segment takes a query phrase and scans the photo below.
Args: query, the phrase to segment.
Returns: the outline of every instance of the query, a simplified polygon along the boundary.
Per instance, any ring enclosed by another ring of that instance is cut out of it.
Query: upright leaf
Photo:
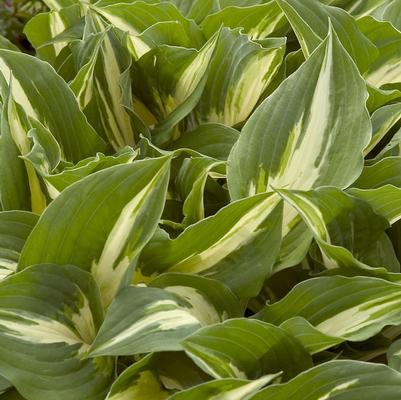
[[[233,149],[228,161],[228,183],[231,195],[234,199],[269,190],[273,187],[305,190],[324,185],[331,185],[345,187],[354,181],[362,169],[363,163],[363,150],[370,140],[371,128],[369,117],[365,105],[367,95],[365,83],[359,74],[352,60],[341,44],[336,34],[331,30],[329,35],[304,64],[299,69],[280,85],[276,91],[260,105],[245,125],[239,140]]]
[[[88,123],[84,115],[80,110],[73,94],[61,77],[47,64],[29,55],[6,50],[0,50],[0,72],[2,92],[6,93],[6,86],[12,76],[12,88],[11,95],[13,100],[23,108],[28,117],[44,122],[46,127],[55,137],[61,146],[62,152],[67,160],[76,162],[106,148],[105,144]]]
[[[119,165],[100,171],[85,178],[67,188],[48,207],[27,241],[22,253],[19,265],[21,269],[40,262],[50,262],[58,264],[73,264],[91,272],[100,288],[104,304],[109,304],[125,278],[130,279],[129,274],[135,261],[143,247],[151,237],[158,223],[164,204],[169,174],[169,157],[139,161],[126,165]]]
[[[222,123],[229,126],[233,126],[246,120],[251,113],[265,89],[271,83],[281,64],[285,50],[285,39],[267,39],[258,43],[252,41],[238,29],[233,30],[226,28],[222,28],[210,66],[209,76],[199,104],[194,112],[200,122],[207,122]]]
[[[371,63],[377,57],[378,52],[374,45],[361,33],[354,18],[342,9],[322,4],[320,0],[277,0],[279,4],[293,28],[297,36],[305,56],[309,57],[325,38],[330,24],[331,23],[337,34],[339,39],[344,47],[353,59],[361,72],[366,71]]]

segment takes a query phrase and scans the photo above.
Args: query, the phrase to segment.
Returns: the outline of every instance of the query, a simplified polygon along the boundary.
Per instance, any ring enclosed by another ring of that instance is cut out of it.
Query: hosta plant
[[[401,387],[401,0],[298,0],[45,0],[46,12],[36,14],[23,29],[36,54],[24,54],[4,36],[0,40],[0,400],[328,400],[400,400]]]

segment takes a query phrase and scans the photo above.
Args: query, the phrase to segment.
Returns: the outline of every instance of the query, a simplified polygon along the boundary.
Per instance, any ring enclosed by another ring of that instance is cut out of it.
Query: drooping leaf
[[[268,276],[277,254],[280,243],[281,217],[282,213],[281,203],[275,194],[261,194],[231,204],[222,209],[215,215],[207,218],[189,227],[175,239],[159,235],[152,240],[142,253],[140,263],[141,274],[148,277],[153,274],[167,271],[187,273],[196,273],[222,281],[241,297],[252,297],[258,293],[264,280]]]
[[[112,360],[104,358],[82,360],[82,357],[89,347],[101,322],[103,315],[98,289],[88,273],[71,265],[65,266],[48,264],[30,267],[0,282],[0,341],[2,349],[0,357],[0,373],[7,378],[27,400],[44,399],[42,398],[102,400],[107,392],[113,376],[114,368]],[[72,385],[71,378],[75,377]]]
[[[251,395],[255,393],[264,386],[270,383],[278,375],[267,375],[267,376],[251,381],[239,379],[234,379],[230,378],[213,380],[212,382],[205,383],[194,387],[176,394],[168,398],[171,400],[213,400],[217,398],[221,400],[246,400]]]
[[[268,373],[277,373],[283,371],[283,379],[287,380],[303,370],[312,366],[312,360],[300,343],[289,334],[280,328],[256,320],[244,319],[234,319],[223,323],[200,329],[182,342],[186,351],[198,366],[215,378],[227,378],[256,379]]]
[[[259,39],[263,39],[269,36],[274,36],[274,33],[285,25],[285,19],[281,10],[275,1],[267,1],[266,3],[242,7],[234,6],[225,7],[220,11],[210,14],[202,21],[201,26],[202,30],[207,37],[211,37],[222,25],[233,29],[241,26],[243,30],[250,38],[255,40]]]
[[[169,148],[173,150],[184,148],[188,148],[196,151],[209,157],[226,161],[233,146],[238,139],[239,135],[238,131],[230,127],[220,124],[209,123],[200,125],[192,131],[186,132],[177,140],[172,143]]]
[[[348,195],[336,188],[326,187],[307,192],[283,190],[279,190],[280,195],[294,207],[295,207],[311,230],[323,254],[324,265],[328,268],[334,268],[338,266],[362,268],[377,267],[385,267],[392,271],[399,272],[399,263],[395,255],[385,231],[390,226],[385,218],[376,214],[368,203],[355,197]],[[384,247],[384,251],[380,250]]]
[[[309,279],[295,286],[288,295],[278,302],[265,307],[256,317],[262,320],[277,325],[281,324],[294,317],[301,317],[305,319],[323,334],[340,338],[351,341],[362,341],[375,335],[384,327],[390,325],[398,325],[401,318],[399,311],[400,293],[400,283],[389,282],[382,279],[360,276],[355,277],[329,276]]]
[[[154,353],[145,357],[125,370],[114,383],[106,400],[119,400],[129,398],[134,398],[137,400],[146,400],[150,399],[161,400],[166,399],[171,394],[178,390],[186,389],[196,385],[202,384],[210,379],[206,374],[195,365],[191,359],[182,352],[164,352],[160,353]]]
[[[132,287],[124,289],[116,298],[108,310],[105,320],[92,346],[91,351],[91,356],[106,355],[126,355],[162,351],[176,351],[182,349],[180,341],[198,329],[202,326],[222,321],[227,318],[234,317],[240,315],[239,306],[233,294],[220,283],[200,277],[183,277],[171,275],[158,280],[157,287]]]
[[[299,400],[333,399],[352,400],[361,397],[367,400],[374,400],[384,395],[386,396],[386,400],[394,400],[398,399],[401,393],[401,389],[399,383],[401,380],[401,375],[384,365],[347,360],[338,360],[325,363],[315,367],[301,374],[289,382],[279,385],[274,385],[263,390],[251,397],[251,400],[284,400],[288,399]]]

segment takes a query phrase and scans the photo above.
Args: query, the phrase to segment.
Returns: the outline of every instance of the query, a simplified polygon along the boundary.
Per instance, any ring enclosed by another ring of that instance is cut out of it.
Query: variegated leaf
[[[230,320],[223,323],[203,328],[199,330],[184,340],[182,344],[188,354],[200,368],[215,378],[225,378],[256,379],[266,374],[282,372],[283,379],[287,380],[313,365],[311,358],[299,342],[289,334],[278,327],[255,320],[242,318]]]
[[[190,358],[186,356],[184,352],[162,352],[160,353],[154,353],[144,357],[139,361],[133,364],[122,373],[114,383],[108,395],[107,400],[123,400],[135,398],[137,400],[146,400],[153,399],[162,400],[178,390],[184,390],[210,380],[210,377],[197,367]]]
[[[391,271],[398,272],[400,267],[389,240],[385,233],[389,225],[385,218],[376,214],[369,204],[357,198],[347,194],[336,188],[325,187],[305,192],[299,191],[279,190],[280,195],[297,210],[311,230],[322,252],[322,262],[326,268],[345,267],[367,268],[374,267],[386,267]]]
[[[253,110],[262,94],[272,81],[280,66],[285,52],[285,39],[266,39],[257,43],[251,40],[238,29],[222,28],[210,66],[209,76],[198,106],[194,111],[196,118],[200,123],[211,122],[233,126],[245,121]]]
[[[194,387],[176,394],[170,397],[169,400],[245,400],[275,379],[280,374],[274,375],[275,374],[262,377],[253,381],[238,379],[227,378],[225,379],[218,379]]]
[[[210,62],[215,50],[217,40],[220,35],[216,34],[199,50],[168,46],[160,46],[146,53],[134,66],[134,71],[136,78],[133,83],[135,93],[155,115],[159,120],[152,132],[153,142],[159,146],[177,138],[172,129],[185,117],[191,112],[198,102],[205,86]]]
[[[400,67],[398,62],[400,55],[401,32],[396,29],[389,22],[379,21],[369,15],[358,20],[358,25],[363,34],[377,47],[379,54],[364,75],[368,83],[374,86],[379,87],[386,84],[396,83],[400,83]]]
[[[219,282],[200,277],[182,277],[178,275],[169,275],[157,280],[156,287],[132,287],[122,290],[108,310],[105,321],[100,330],[92,346],[91,351],[91,356],[108,355],[126,355],[160,351],[174,351],[182,349],[180,344],[181,340],[204,325],[215,323],[231,317],[240,316],[239,304],[234,295]]]
[[[169,149],[174,150],[185,148],[191,149],[209,157],[221,160],[226,161],[233,146],[238,139],[239,135],[239,131],[221,124],[208,123],[200,125],[192,131],[185,132],[181,137],[172,143],[169,147]]]
[[[20,269],[41,262],[50,262],[60,264],[71,263],[91,272],[100,288],[104,305],[108,305],[125,279],[130,279],[130,273],[138,255],[155,230],[163,209],[169,176],[169,157],[139,161],[130,164],[114,166],[90,175],[67,188],[48,207],[26,243],[20,259]],[[55,217],[59,223],[54,224]]]
[[[103,316],[99,292],[90,274],[76,267],[49,264],[33,266],[0,282],[0,342],[3,350],[0,356],[0,373],[12,383],[23,396],[30,400],[49,398],[64,400],[99,400],[104,399],[112,380],[114,372],[113,360],[106,358],[100,358],[93,360],[83,358],[94,338]],[[72,385],[72,377],[76,377]]]
[[[361,72],[365,72],[369,67],[372,62],[377,56],[378,52],[374,45],[361,33],[354,18],[345,11],[338,8],[322,4],[320,0],[277,0],[279,4],[293,28],[297,36],[305,56],[309,57],[325,38],[330,24],[331,23],[337,34],[339,39],[344,47],[353,59]]]
[[[194,47],[199,49],[202,45],[204,40],[198,26],[192,21],[185,18],[174,5],[168,2],[164,2],[151,4],[143,1],[135,1],[127,3],[124,8],[116,4],[105,5],[101,3],[92,7],[97,12],[105,18],[116,27],[125,32],[129,33],[130,48],[135,57],[139,58],[152,48],[147,41],[146,35],[139,36],[140,34],[159,23],[166,23],[176,21],[183,30],[184,36],[191,39],[192,45],[187,47]],[[158,44],[167,44],[166,40],[161,39]],[[166,34],[168,31],[159,30],[159,33]],[[177,45],[180,43],[169,43],[172,45]]]
[[[0,212],[0,281],[17,270],[20,253],[28,236],[31,232],[38,220],[38,215],[24,211],[7,211],[3,212]]]
[[[220,12],[211,13],[202,21],[201,26],[202,30],[207,37],[211,37],[221,26],[225,26],[234,29],[241,26],[244,31],[252,40],[263,39],[269,36],[279,36],[274,34],[286,25],[284,16],[276,1],[268,1],[265,3],[253,5],[245,7],[232,6],[224,8]]]
[[[289,382],[279,385],[274,385],[263,390],[249,399],[252,400],[332,400],[336,399],[347,400],[354,400],[359,397],[363,397],[366,400],[375,400],[385,394],[387,400],[395,400],[399,398],[401,394],[401,375],[384,365],[373,363],[366,363],[348,360],[338,360],[322,364],[301,374]]]
[[[280,245],[282,205],[276,194],[262,194],[235,202],[222,209],[215,215],[207,218],[189,227],[175,239],[171,239],[165,234],[156,236],[143,251],[140,261],[140,267],[142,278],[149,280],[153,274],[166,271],[186,273],[195,273],[222,281],[241,297],[251,297],[256,295],[259,291],[265,278],[269,275]]]
[[[213,176],[224,178],[225,176],[225,164],[224,162],[206,157],[193,157],[185,159],[177,175],[175,184],[179,194],[184,201],[183,206],[183,212],[184,218],[182,223],[184,227],[191,225],[205,218],[204,193],[207,181],[207,180]]]
[[[127,145],[135,145],[136,136],[136,130],[134,126],[134,121],[124,103],[124,90],[122,86],[132,87],[129,77],[129,70],[131,66],[131,58],[127,50],[123,46],[122,41],[96,14],[86,14],[85,39],[80,42],[75,42],[72,50],[79,63],[79,72],[70,85],[78,99],[81,108],[90,122],[102,136],[106,140],[111,144],[116,151]],[[132,99],[129,104],[132,108]]]
[[[305,190],[324,185],[334,185],[340,187],[346,187],[356,179],[363,167],[363,150],[370,140],[371,128],[369,117],[365,105],[367,94],[365,83],[359,74],[352,60],[341,44],[336,34],[331,30],[329,35],[304,64],[293,74],[268,98],[260,105],[245,125],[239,140],[233,149],[228,161],[228,184],[231,196],[235,199],[272,189],[272,187]]]
[[[313,278],[298,284],[280,301],[265,307],[256,317],[272,324],[279,325],[294,317],[302,317],[324,334],[350,341],[363,341],[380,332],[383,327],[390,325],[399,325],[401,320],[399,305],[401,301],[401,285],[381,279],[361,276],[353,277],[332,276],[326,277]]]
[[[83,158],[87,157],[98,151],[104,151],[107,146],[88,123],[84,115],[80,110],[73,94],[66,83],[54,71],[49,65],[29,55],[6,50],[0,50],[0,81],[3,94],[7,92],[11,79],[11,99],[22,108],[28,117],[43,122],[45,126],[54,136],[59,143],[62,150],[62,155],[69,161],[77,162]]]
[[[67,4],[61,8],[56,8],[49,12],[36,15],[25,25],[24,32],[27,36],[30,42],[35,48],[38,56],[56,67],[61,61],[57,61],[58,57],[64,59],[66,56],[61,52],[69,49],[67,47],[72,38],[67,35],[63,38],[55,39],[73,28],[83,30],[81,8],[78,1],[70,0],[71,4]]]

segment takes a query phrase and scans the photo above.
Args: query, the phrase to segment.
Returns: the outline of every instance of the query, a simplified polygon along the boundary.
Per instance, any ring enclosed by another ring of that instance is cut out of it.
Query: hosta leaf
[[[229,126],[233,126],[246,120],[257,103],[259,98],[270,83],[281,65],[285,50],[285,39],[267,39],[258,43],[252,41],[238,29],[233,30],[226,28],[222,28],[210,66],[209,76],[199,104],[194,112],[200,122],[209,122],[222,123]]]
[[[79,108],[75,98],[65,82],[59,77],[49,65],[29,55],[0,49],[0,72],[3,78],[2,89],[6,93],[5,83],[12,77],[11,95],[13,100],[23,108],[28,117],[45,122],[45,126],[52,133],[59,143],[63,154],[67,160],[75,162],[91,155],[97,151],[104,151],[106,147],[104,143],[89,124]]]
[[[386,185],[376,189],[361,189],[353,188],[349,190],[349,193],[361,199],[370,204],[370,205],[375,212],[387,219],[390,224],[396,223],[401,217],[401,189],[392,185]]]
[[[21,268],[41,262],[50,262],[60,264],[70,263],[92,272],[101,290],[104,304],[108,305],[131,268],[140,251],[153,234],[159,220],[164,204],[169,174],[169,157],[139,161],[126,165],[118,165],[93,174],[68,187],[48,207],[26,243],[21,256],[20,263]],[[57,218],[57,224],[53,223]]]
[[[25,25],[24,32],[32,45],[35,47],[37,54],[40,58],[48,62],[54,66],[57,58],[60,54],[68,45],[70,41],[68,37],[63,40],[52,40],[57,36],[62,34],[72,27],[78,25],[81,19],[81,9],[77,2],[72,1],[70,6],[53,11],[36,15]]]
[[[385,218],[376,214],[368,203],[347,194],[338,189],[327,187],[306,192],[283,190],[279,190],[280,195],[294,207],[295,207],[311,230],[323,254],[324,265],[328,268],[333,268],[337,266],[364,268],[373,267],[386,267],[393,271],[399,271],[399,263],[391,250],[391,246],[386,246],[389,241],[384,232],[389,226]],[[381,254],[381,246],[385,246],[385,252]]]
[[[360,31],[354,18],[344,11],[338,8],[325,5],[318,0],[278,0],[278,2],[293,28],[298,38],[303,51],[306,57],[309,57],[325,38],[331,21],[341,43],[353,59],[361,72],[366,71],[373,60],[377,57],[378,53],[375,47]]]
[[[86,32],[87,38],[81,42],[74,43],[73,52],[80,62],[80,70],[70,86],[78,98],[80,106],[90,122],[103,137],[118,151],[126,145],[135,145],[135,133],[134,122],[123,104],[123,76],[128,74],[131,63],[130,56],[113,30],[107,30],[107,25],[96,15],[87,14]],[[129,79],[124,84],[131,88],[131,83]],[[89,56],[88,49],[94,48]]]
[[[59,10],[65,7],[76,4],[77,2],[77,0],[43,0],[44,3],[52,10]]]
[[[123,31],[129,33],[132,47],[131,48],[138,58],[145,53],[140,48],[147,45],[135,37],[157,23],[166,22],[177,21],[184,30],[184,35],[192,39],[193,46],[187,46],[200,48],[204,40],[198,26],[192,21],[185,18],[173,4],[166,2],[151,4],[141,1],[136,1],[128,3],[123,8],[118,4],[112,4],[108,6],[93,6],[93,9],[108,20],[112,24]]]
[[[261,320],[278,325],[293,317],[302,317],[324,334],[352,341],[362,341],[371,337],[380,332],[382,328],[388,325],[399,325],[401,320],[399,305],[401,298],[400,285],[380,279],[360,276],[351,278],[338,276],[311,278],[297,285],[280,301],[271,305],[267,305],[257,316]]]
[[[348,192],[357,197],[369,203],[376,213],[383,216],[392,224],[398,221],[401,217],[401,157],[389,157],[383,159],[372,165],[365,166],[361,175]]]
[[[201,327],[200,322],[192,310],[192,305],[183,298],[175,294],[159,288],[137,287],[130,287],[121,290],[109,309],[104,323],[101,328],[97,337],[91,348],[91,356],[108,355],[124,355],[137,354],[158,351],[175,351],[181,349],[180,342],[181,340]]]
[[[280,243],[281,221],[282,208],[281,203],[275,194],[261,194],[233,203],[222,209],[215,215],[207,218],[189,227],[174,240],[160,235],[152,241],[143,251],[140,262],[142,275],[150,276],[154,273],[166,271],[188,273],[196,273],[220,280],[230,287],[235,293],[242,297],[252,297],[258,293],[264,280],[268,276],[277,254]]]
[[[371,165],[366,165],[358,179],[354,183],[352,186],[361,189],[374,189],[379,188],[385,185],[393,185],[397,187],[401,187],[401,157],[396,156],[385,158]]]
[[[27,210],[31,210],[31,203],[29,183],[24,161],[19,158],[20,152],[11,134],[8,119],[8,111],[9,105],[7,101],[2,107],[0,122],[0,208],[3,210],[17,210],[15,209]]]
[[[241,316],[241,310],[239,306],[239,299],[232,293],[230,289],[220,282],[215,280],[199,276],[176,273],[167,273],[159,276],[149,284],[153,287],[163,288],[182,297],[192,304],[194,309],[198,314],[198,318],[202,325],[217,323],[225,319],[237,317]]]
[[[58,143],[50,132],[40,124],[38,122],[33,128],[28,131],[27,136],[33,144],[29,152],[20,156],[23,160],[29,161],[39,174],[48,174],[55,170],[59,165],[61,161],[61,150]]]
[[[364,105],[367,97],[365,82],[360,76],[353,62],[341,44],[336,34],[331,30],[329,35],[305,63],[300,68],[281,84],[279,88],[259,106],[243,128],[241,136],[231,152],[228,162],[228,184],[231,195],[234,199],[265,191],[273,187],[306,190],[323,185],[345,187],[353,182],[362,171],[363,161],[362,149],[369,143],[371,132],[369,116]]]
[[[401,91],[394,89],[382,89],[376,88],[369,84],[367,85],[369,96],[367,103],[367,107],[369,112],[373,112],[383,106],[395,101],[399,100],[401,96]]]
[[[395,340],[389,348],[387,352],[387,355],[388,365],[392,368],[399,372],[401,371],[401,340]]]
[[[168,400],[217,400],[215,399],[224,400],[246,400],[251,395],[255,393],[263,387],[270,383],[278,375],[268,375],[253,381],[238,379],[219,379],[199,385],[171,396]]]
[[[317,353],[334,346],[343,342],[343,339],[338,337],[328,335],[320,331],[314,327],[305,319],[301,317],[293,317],[283,322],[280,327],[289,333],[302,343],[305,349],[311,354]]]
[[[2,117],[2,130],[5,135],[12,138],[18,151],[17,154],[13,151],[11,155],[23,158],[28,157],[31,150],[30,147],[29,133],[33,126],[23,109],[13,101],[11,97],[12,84],[11,81],[6,95],[4,92],[5,105]],[[41,213],[46,206],[47,201],[44,193],[41,187],[38,175],[35,171],[33,167],[29,162],[25,161],[24,166],[25,171],[22,171],[22,166],[17,164],[15,160],[11,160],[12,167],[17,167],[17,174],[21,174],[22,181],[18,183],[22,186],[17,190],[27,191],[26,183],[29,185],[29,193],[25,194],[30,198],[30,208],[34,212]],[[51,136],[51,133],[44,128],[39,122],[38,127],[43,134]],[[6,179],[4,186],[6,192],[9,184]]]
[[[392,25],[399,30],[401,29],[401,3],[397,0],[393,0],[388,2],[383,8],[383,10],[380,16],[380,19],[391,22]]]
[[[13,387],[11,383],[4,378],[0,376],[0,399],[3,400],[3,396],[2,395],[7,391],[11,391],[9,390]]]
[[[4,212],[0,212],[0,281],[8,275],[16,271],[20,253],[28,236],[37,222],[38,216],[32,213],[23,211],[8,211]]]
[[[82,355],[86,352],[94,337],[103,317],[99,293],[97,288],[89,274],[74,266],[37,265],[9,277],[0,283],[0,341],[2,349],[0,357],[0,373],[11,382],[23,396],[30,400],[48,398],[102,400],[106,394],[114,372],[114,366],[111,360],[105,358],[81,360]],[[74,376],[74,384],[70,383]]]
[[[275,373],[283,371],[283,379],[288,379],[296,375],[303,370],[312,366],[312,360],[300,343],[289,334],[280,328],[259,321],[247,319],[234,319],[226,322],[201,329],[186,339],[182,343],[189,356],[203,369],[212,376],[216,378],[228,378],[255,379],[269,373]]]
[[[180,341],[204,325],[219,322],[227,318],[239,316],[240,312],[238,302],[232,293],[220,283],[205,278],[193,276],[189,277],[181,277],[177,275],[168,275],[156,280],[159,287],[132,287],[124,289],[117,297],[110,307],[105,320],[93,345],[91,351],[91,355],[126,355],[160,351],[173,351],[181,349]]]
[[[202,30],[207,37],[211,37],[222,25],[234,29],[241,26],[243,30],[250,38],[255,40],[259,39],[263,39],[272,34],[285,25],[285,19],[281,10],[275,1],[269,1],[264,4],[255,5],[247,7],[241,7],[235,6],[223,8],[221,11],[208,15],[203,21],[201,25]]]
[[[15,51],[19,51],[19,48],[15,45],[9,40],[5,37],[1,35],[0,36],[0,48],[3,49],[11,50]]]
[[[152,135],[155,144],[159,145],[171,141],[174,137],[172,130],[181,120],[191,112],[198,102],[206,83],[210,61],[215,50],[218,34],[212,38],[199,50],[168,46],[160,46],[145,54],[135,65],[134,91],[152,111],[160,121],[153,130]]]
[[[113,385],[106,400],[122,400],[132,398],[139,400],[146,400],[151,399],[159,400],[166,399],[170,393],[200,384],[210,379],[207,375],[194,364],[193,361],[182,352],[167,352],[163,353],[155,353],[145,357],[125,370],[118,378]]]
[[[228,127],[222,124],[206,123],[207,124],[202,124],[193,130],[185,133],[177,140],[172,143],[169,148],[173,150],[184,148],[188,148],[196,151],[209,157],[226,161],[233,146],[238,139],[239,135],[238,131],[230,127]]]
[[[368,146],[364,150],[365,154],[369,154],[369,153],[385,136],[397,123],[401,117],[401,103],[396,103],[394,104],[387,105],[378,109],[373,113],[371,118],[372,124],[372,137],[370,142]]]
[[[380,87],[385,84],[396,83],[400,83],[400,68],[399,63],[400,51],[401,33],[397,30],[388,22],[378,21],[372,17],[367,16],[358,20],[358,25],[363,34],[376,46],[379,51],[379,55],[369,67],[369,68],[364,75],[366,78],[368,83],[374,86]]]
[[[184,216],[183,225],[186,226],[193,224],[201,220],[205,217],[204,202],[204,191],[208,178],[214,174],[220,177],[225,177],[225,163],[221,161],[204,157],[193,157],[189,159],[185,159],[180,169],[176,179],[176,184],[177,190],[181,197],[184,201],[183,206],[183,212]]]
[[[75,165],[70,167],[66,167],[62,172],[53,174],[46,175],[45,180],[53,189],[52,193],[56,192],[56,195],[72,184],[95,172],[117,165],[131,163],[135,158],[137,154],[132,148],[126,147],[119,152],[112,156],[106,156],[101,153],[97,153],[95,157],[90,157],[81,161]]]
[[[301,374],[289,382],[279,385],[274,385],[263,390],[250,398],[253,400],[285,400],[289,399],[298,400],[338,399],[345,400],[353,400],[357,398],[363,398],[366,400],[374,400],[381,396],[385,396],[386,400],[394,400],[398,399],[401,393],[401,375],[384,365],[347,360],[338,360],[322,364]]]
[[[381,13],[380,10],[387,6],[391,0],[363,0],[349,1],[346,8],[348,12],[358,17],[361,17],[369,15],[376,15],[376,13]]]

